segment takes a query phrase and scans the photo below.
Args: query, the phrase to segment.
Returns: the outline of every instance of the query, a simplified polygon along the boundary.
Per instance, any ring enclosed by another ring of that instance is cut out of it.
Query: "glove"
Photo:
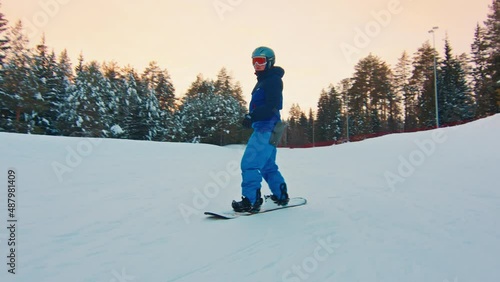
[[[252,118],[250,114],[246,114],[244,117],[244,119],[242,121],[242,126],[246,128],[251,128],[252,126]]]

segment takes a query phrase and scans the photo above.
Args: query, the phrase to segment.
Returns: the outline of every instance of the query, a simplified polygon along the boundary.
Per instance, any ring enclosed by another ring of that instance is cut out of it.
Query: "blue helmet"
[[[252,58],[257,57],[266,57],[267,63],[268,61],[267,68],[274,66],[275,62],[275,55],[274,51],[270,48],[268,47],[262,46],[255,49],[252,54]]]

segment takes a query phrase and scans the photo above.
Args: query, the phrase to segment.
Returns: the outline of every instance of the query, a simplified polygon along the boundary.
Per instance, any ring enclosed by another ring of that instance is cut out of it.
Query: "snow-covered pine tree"
[[[63,87],[59,84],[62,80],[59,76],[58,78],[59,65],[54,51],[52,50],[49,56],[49,60],[51,73],[50,79],[47,80],[48,94],[45,99],[48,106],[48,111],[43,114],[45,115],[50,122],[47,127],[46,134],[53,135],[61,135],[61,132],[58,127],[58,119],[60,115],[60,110],[65,100],[65,93],[58,90]]]
[[[109,119],[108,128],[106,131],[106,136],[114,138],[126,138],[125,133],[122,128],[123,124],[123,119],[125,116],[120,115],[120,109],[125,90],[125,80],[121,72],[121,69],[115,61],[103,63],[102,72],[107,84],[107,94],[103,98],[107,106],[107,109],[109,113]]]
[[[117,121],[112,127],[113,136],[118,137],[139,140],[158,140],[162,132],[161,119],[161,110],[154,89],[148,88],[147,83],[141,79],[135,70],[130,67],[126,67],[123,71],[125,79],[116,112],[117,117]]]
[[[31,67],[35,75],[37,95],[41,96],[41,100],[37,109],[35,122],[37,130],[36,133],[43,134],[58,135],[59,132],[56,126],[59,113],[59,109],[62,102],[61,97],[57,91],[58,80],[56,76],[56,72],[57,64],[54,52],[49,53],[48,48],[45,42],[45,35],[43,35],[40,44],[36,45],[36,50],[33,58]]]
[[[243,97],[242,91],[239,82],[234,83],[232,76],[227,72],[226,68],[222,68],[217,75],[217,78],[214,83],[214,93],[229,101],[235,102],[239,105],[232,105],[238,110],[230,115],[235,118],[229,120],[225,123],[221,124],[221,144],[237,143],[241,143],[247,140],[248,131],[240,125],[240,121],[244,114],[248,111],[246,105],[247,104]],[[235,122],[229,122],[231,120]]]
[[[62,106],[60,112],[59,120],[59,124],[60,128],[65,136],[80,136],[84,135],[82,129],[82,125],[83,119],[79,113],[80,104],[81,102],[77,92],[77,83],[81,83],[85,75],[84,72],[84,58],[82,53],[79,54],[77,67],[76,65],[75,69],[75,73],[73,82],[69,86],[66,90],[65,102]]]
[[[246,107],[246,102],[243,97],[241,88],[239,83],[234,83],[231,75],[229,75],[226,68],[222,68],[217,75],[217,79],[214,83],[215,93],[224,97],[231,96],[237,100],[241,105],[242,107]]]
[[[81,69],[77,68],[77,72],[74,85],[71,89],[68,99],[69,107],[69,111],[65,113],[65,117],[71,125],[70,131],[70,135],[78,136],[99,137],[106,137],[107,131],[111,126],[111,122],[108,109],[106,104],[104,98],[108,93],[108,84],[101,71],[99,63],[93,61],[83,66],[82,56],[80,60]]]
[[[156,121],[151,120],[154,126],[156,132],[154,140],[158,140],[171,141],[175,139],[175,135],[177,135],[178,128],[174,114],[177,107],[176,103],[175,90],[169,74],[167,70],[162,70],[155,61],[152,61],[142,74],[142,79],[147,86],[149,95],[154,95],[157,101],[156,102],[150,97],[150,103],[158,103],[158,107],[153,111],[151,113],[158,116]]]
[[[213,80],[206,80],[200,75],[198,75],[196,81],[192,83],[185,96],[182,100],[182,103],[177,114],[183,130],[181,138],[182,142],[199,142],[219,145],[226,144],[225,137],[230,133],[228,126],[234,125],[240,122],[241,118],[241,104],[233,97],[225,97],[215,93],[215,86]]]
[[[113,62],[104,62],[102,67],[103,75],[109,82],[110,84],[110,88],[111,92],[115,95],[112,95],[115,97],[113,102],[115,102],[119,100],[118,96],[120,91],[122,91],[122,90],[124,86],[124,78],[121,72],[121,69],[116,62],[112,61]]]
[[[159,101],[160,109],[172,113],[176,110],[176,106],[175,89],[171,80],[171,78],[167,70],[163,70],[159,67],[157,62],[152,61],[144,71],[142,77],[142,79],[146,84],[148,88],[154,90],[156,96],[158,101]]]
[[[15,116],[14,112],[9,102],[12,98],[6,92],[4,82],[5,75],[4,68],[4,64],[8,51],[10,47],[9,42],[7,35],[7,29],[8,22],[3,13],[0,12],[0,131],[12,131],[12,121],[14,120]]]
[[[72,68],[71,61],[68,55],[67,50],[63,50],[60,54],[58,60],[57,65],[55,70],[57,82],[56,87],[56,92],[61,102],[59,106],[56,124],[57,129],[61,135],[70,135],[70,130],[71,126],[66,118],[68,117],[64,114],[70,111],[68,100],[72,85],[74,80],[74,76]]]
[[[160,107],[160,109],[169,112],[170,114],[174,113],[176,109],[176,105],[175,88],[171,80],[171,78],[167,70],[164,70],[158,74],[158,83],[154,89],[158,99]]]
[[[0,72],[1,70],[1,66],[3,66],[5,58],[6,58],[7,54],[6,54],[10,48],[9,44],[9,40],[7,36],[6,37],[6,32],[8,29],[8,21],[5,17],[3,13],[0,12]],[[0,6],[1,8],[1,4],[0,2]]]
[[[160,72],[158,79],[158,83],[154,90],[158,99],[159,107],[160,121],[158,137],[157,139],[164,141],[173,141],[179,133],[180,127],[176,118],[175,113],[177,109],[177,100],[175,96],[175,89],[171,80],[170,76],[166,70],[162,71],[164,72]]]
[[[159,101],[158,102],[156,91],[154,88],[148,88],[148,91],[146,95],[143,100],[142,109],[143,107],[143,113],[142,113],[145,125],[147,128],[147,134],[144,136],[145,140],[158,140],[163,133],[163,129],[161,119],[163,116]]]
[[[317,111],[316,130],[317,141],[328,141],[337,140],[342,137],[343,131],[342,104],[341,100],[340,95],[333,85],[330,85],[327,90],[322,90],[320,97],[318,101]]]
[[[120,103],[119,110],[120,115],[123,116],[123,124],[122,129],[127,137],[128,139],[143,140],[147,133],[148,132],[143,122],[141,107],[143,103],[141,96],[144,96],[145,89],[140,84],[140,78],[133,68],[127,68],[124,74],[126,79],[125,84],[125,90],[123,93],[122,103]]]
[[[35,127],[35,120],[37,116],[37,109],[43,99],[37,91],[36,81],[35,76],[32,70],[32,55],[27,46],[29,42],[26,36],[23,32],[23,26],[21,21],[18,21],[15,26],[10,28],[8,34],[11,49],[7,54],[6,60],[4,64],[4,76],[5,102],[8,107],[8,111],[6,114],[8,118],[7,124],[13,131],[21,133],[30,133],[34,131]]]
[[[116,89],[116,97],[117,109],[113,116],[114,119],[110,129],[110,136],[113,138],[118,138],[127,139],[131,138],[130,136],[132,125],[132,119],[133,121],[131,106],[132,101],[138,99],[134,73],[134,71],[131,67],[124,68],[119,72],[115,70],[105,70],[105,74]]]

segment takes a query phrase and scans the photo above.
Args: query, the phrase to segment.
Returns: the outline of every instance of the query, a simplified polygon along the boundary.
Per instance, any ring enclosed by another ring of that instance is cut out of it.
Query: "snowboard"
[[[265,200],[261,207],[260,211],[258,213],[240,212],[236,212],[233,210],[220,211],[218,212],[208,211],[204,212],[205,215],[210,216],[214,218],[225,219],[233,219],[242,216],[246,216],[264,213],[277,210],[305,205],[307,202],[306,198],[296,197],[294,198],[290,198],[289,202],[286,206],[282,206],[278,205],[268,198],[265,198]]]

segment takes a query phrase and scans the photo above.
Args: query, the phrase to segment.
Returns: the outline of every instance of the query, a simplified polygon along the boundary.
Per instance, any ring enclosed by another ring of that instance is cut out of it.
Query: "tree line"
[[[121,67],[115,62],[105,62],[101,64],[95,61],[85,62],[82,54],[79,58],[74,69],[66,50],[57,55],[48,49],[44,36],[35,48],[28,48],[29,41],[24,34],[22,22],[17,22],[13,27],[9,27],[4,15],[0,13],[0,131],[48,135],[115,138],[142,140],[185,142],[199,142],[217,144],[242,143],[249,133],[241,129],[240,120],[246,110],[246,106],[239,83],[234,81],[225,68],[221,69],[215,80],[205,78],[200,74],[182,98],[176,98],[173,83],[167,70],[160,68],[156,62],[151,62],[147,68],[141,73],[129,66]]]
[[[115,62],[87,62],[81,54],[74,68],[65,49],[58,55],[46,45],[44,36],[35,48],[28,48],[29,41],[24,34],[21,20],[11,27],[1,12],[0,15],[0,131],[35,134],[114,138],[178,142],[198,142],[221,145],[245,142],[251,133],[240,126],[241,117],[247,110],[240,85],[222,68],[214,81],[199,75],[182,98],[176,97],[173,83],[167,70],[152,62],[141,73],[129,66],[121,67]],[[436,123],[435,89],[438,93],[438,112],[440,126],[465,121],[498,113],[500,108],[500,0],[493,0],[487,19],[476,27],[470,54],[454,54],[451,42],[446,38],[442,57],[427,41],[412,55],[404,51],[393,68],[377,56],[371,54],[357,63],[352,76],[322,90],[315,111],[310,109],[306,114],[297,103],[290,108],[285,141],[287,145],[297,145],[315,142],[347,140],[351,136],[367,135],[388,132],[401,132],[434,127]],[[435,85],[434,66],[435,58],[437,63],[437,76]]]
[[[489,13],[483,25],[477,24],[475,31],[470,54],[454,54],[450,39],[446,37],[442,58],[427,40],[412,56],[405,51],[400,56],[396,65],[392,68],[378,56],[371,54],[359,61],[355,66],[355,71],[352,77],[344,79],[322,91],[314,114],[311,108],[308,113],[302,111],[298,103],[292,106],[289,113],[286,145],[300,145],[314,142],[335,141],[343,142],[353,136],[375,135],[380,133],[412,131],[436,127],[436,110],[435,91],[437,86],[439,126],[454,124],[491,115],[500,112],[500,0],[493,0]],[[435,84],[434,63],[435,57],[437,67]]]

